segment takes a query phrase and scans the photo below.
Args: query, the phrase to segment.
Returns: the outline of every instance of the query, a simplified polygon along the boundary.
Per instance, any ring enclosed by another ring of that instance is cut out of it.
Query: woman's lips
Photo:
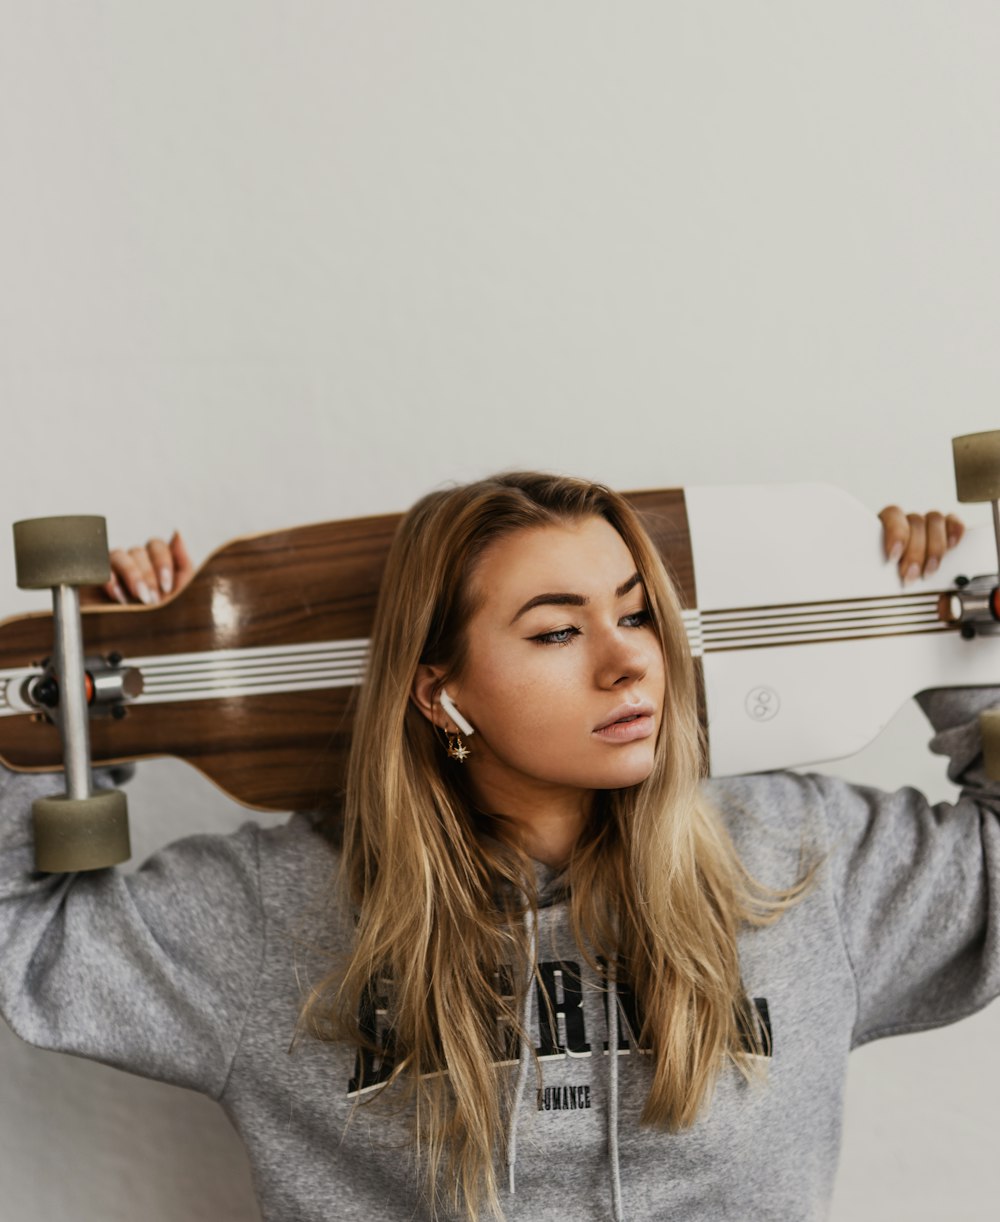
[[[630,700],[619,705],[610,714],[595,730],[601,729],[623,720],[639,716],[654,715],[657,711],[652,702],[645,700]]]
[[[654,725],[654,718],[650,715],[640,715],[629,721],[619,721],[598,730],[592,732],[596,735],[610,741],[621,742],[626,742],[647,737],[653,733]]]

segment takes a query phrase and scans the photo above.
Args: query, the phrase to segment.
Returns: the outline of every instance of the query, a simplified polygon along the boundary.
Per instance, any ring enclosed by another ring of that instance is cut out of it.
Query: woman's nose
[[[642,679],[650,666],[649,651],[652,641],[637,639],[640,634],[634,629],[613,629],[606,634],[598,666],[598,681],[601,686],[609,687],[627,680]]]

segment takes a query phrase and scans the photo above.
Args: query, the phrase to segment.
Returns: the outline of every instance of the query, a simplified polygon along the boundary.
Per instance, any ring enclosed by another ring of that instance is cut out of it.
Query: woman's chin
[[[596,789],[612,789],[627,788],[640,784],[650,776],[654,763],[652,752],[647,757],[626,761],[620,761],[612,768],[605,768],[600,771],[599,777],[590,787]]]

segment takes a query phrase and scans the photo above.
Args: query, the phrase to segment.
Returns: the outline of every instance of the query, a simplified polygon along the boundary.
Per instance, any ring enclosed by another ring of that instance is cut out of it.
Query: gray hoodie
[[[522,1054],[517,1107],[511,1116],[513,1157],[502,1205],[510,1222],[574,1219],[819,1219],[826,1216],[837,1162],[847,1053],[867,1040],[951,1023],[985,1006],[1000,990],[1000,787],[984,776],[976,712],[1000,702],[1000,689],[968,688],[921,693],[917,700],[937,732],[930,749],[950,757],[948,776],[963,787],[959,802],[932,805],[911,786],[890,794],[818,774],[775,772],[705,781],[752,875],[776,887],[797,879],[805,856],[828,855],[814,890],[774,925],[740,935],[743,983],[772,1045],[764,1084],[747,1084],[735,1069],[724,1070],[710,1105],[691,1128],[673,1135],[639,1126],[650,1066],[633,1046],[634,1005],[624,980],[610,1008],[572,941],[559,879],[540,867],[543,896],[535,936],[541,983],[529,992],[529,1026],[543,1066],[540,1081]],[[348,1047],[305,1041],[289,1052],[304,983],[323,965],[313,946],[336,863],[334,851],[303,814],[269,831],[249,822],[232,835],[191,836],[160,851],[132,875],[109,870],[60,877],[33,873],[29,805],[44,783],[0,772],[0,1011],[24,1040],[203,1092],[220,1103],[247,1145],[263,1216],[272,1222],[426,1217],[407,1140],[407,1118],[371,1098],[386,1069],[376,1056],[358,1059]],[[377,1035],[380,1019],[377,995],[369,1018]],[[332,924],[325,941],[341,938]]]

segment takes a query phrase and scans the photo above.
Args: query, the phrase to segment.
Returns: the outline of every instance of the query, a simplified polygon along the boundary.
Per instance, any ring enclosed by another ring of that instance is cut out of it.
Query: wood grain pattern
[[[144,656],[368,638],[389,544],[401,516],[393,514],[310,525],[236,540],[210,555],[186,589],[158,606],[89,608],[83,613],[85,650],[90,655],[120,654],[126,659]],[[341,786],[350,740],[355,687],[134,705],[120,721],[98,714],[90,721],[94,763],[121,762],[168,755],[185,759],[240,802],[263,810],[325,809]],[[697,605],[683,489],[628,492],[665,561],[686,609]],[[27,714],[0,717],[0,759],[17,770],[51,770],[61,764],[61,746],[57,730],[44,719]],[[43,612],[0,622],[0,670],[38,664],[51,653],[52,616]],[[704,692],[700,682],[702,719],[704,724]]]

